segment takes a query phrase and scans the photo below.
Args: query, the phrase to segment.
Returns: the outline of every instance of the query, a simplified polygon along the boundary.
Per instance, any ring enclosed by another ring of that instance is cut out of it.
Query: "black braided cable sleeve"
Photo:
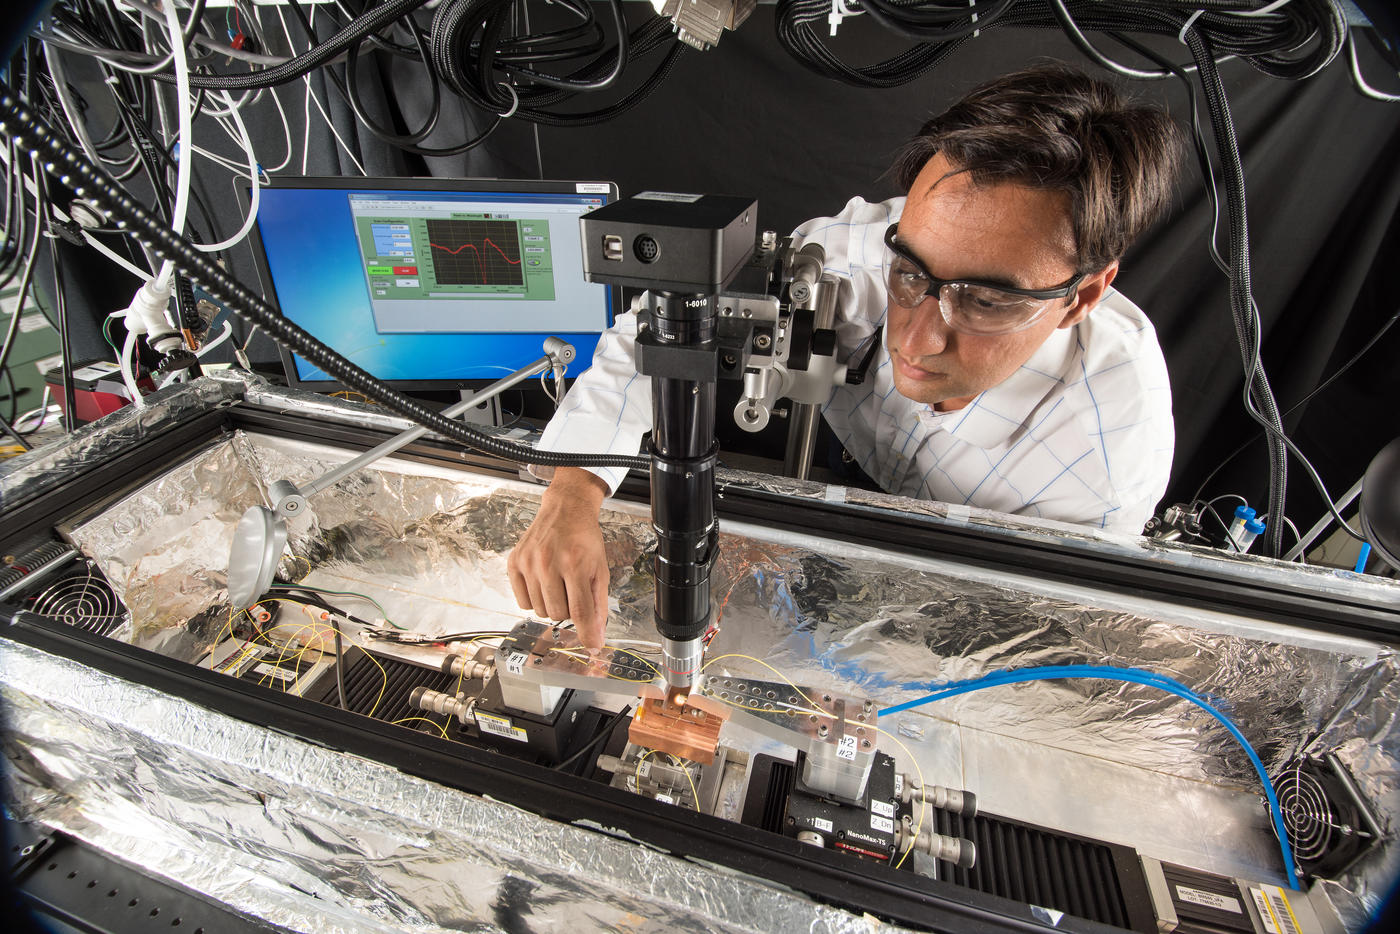
[[[1256,333],[1252,300],[1249,240],[1242,161],[1223,85],[1208,42],[1192,28],[1186,31],[1187,43],[1197,63],[1226,183],[1231,274],[1230,279],[1230,302],[1240,345],[1249,397],[1254,399],[1262,410],[1258,419],[1267,430],[1270,472],[1268,503],[1269,522],[1265,534],[1265,553],[1275,558],[1282,554],[1284,503],[1286,496],[1287,454],[1279,410],[1257,354],[1260,336]]]

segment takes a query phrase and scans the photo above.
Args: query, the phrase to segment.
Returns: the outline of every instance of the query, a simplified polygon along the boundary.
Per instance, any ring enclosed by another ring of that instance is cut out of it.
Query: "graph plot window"
[[[437,283],[443,285],[524,286],[519,223],[514,221],[468,220],[430,220],[426,224],[432,265]]]
[[[358,193],[351,195],[351,207],[376,329],[382,333],[411,333],[501,331],[566,331],[578,325],[568,317],[581,282],[581,270],[570,269],[581,262],[577,219],[593,205],[490,202],[469,196],[373,197]],[[556,270],[556,255],[569,257],[564,270]]]

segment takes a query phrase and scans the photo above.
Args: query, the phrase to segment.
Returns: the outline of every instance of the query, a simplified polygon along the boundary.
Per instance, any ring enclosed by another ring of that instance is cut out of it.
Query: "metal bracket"
[[[878,711],[871,700],[777,682],[714,676],[707,678],[700,690],[702,695],[733,707],[732,721],[770,738],[803,751],[806,757],[802,781],[814,791],[852,804],[862,796],[876,753]]]
[[[596,693],[638,696],[642,688],[661,679],[660,668],[630,650],[618,649],[595,651],[584,647],[573,629],[562,629],[530,620],[516,625],[495,652],[495,670],[502,689],[502,699],[506,706],[541,715],[552,710],[566,688]]]

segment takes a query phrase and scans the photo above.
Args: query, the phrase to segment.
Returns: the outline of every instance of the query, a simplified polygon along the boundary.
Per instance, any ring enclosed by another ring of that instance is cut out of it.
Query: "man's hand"
[[[556,620],[572,619],[584,646],[601,648],[608,610],[607,596],[610,577],[599,520],[601,505],[608,492],[606,484],[593,473],[579,468],[559,468],[542,497],[540,511],[508,557],[508,571],[517,604],[541,617]]]

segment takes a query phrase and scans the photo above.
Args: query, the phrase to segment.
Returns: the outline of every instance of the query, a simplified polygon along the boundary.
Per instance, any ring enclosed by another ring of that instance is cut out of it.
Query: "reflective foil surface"
[[[579,930],[870,930],[880,925],[752,879],[689,863],[586,828],[565,826],[291,739],[17,645],[0,646],[11,727],[7,746],[19,809],[260,917],[303,930],[540,930],[567,923]],[[1397,660],[1381,646],[1216,613],[927,559],[728,521],[712,581],[721,630],[709,652],[709,673],[774,678],[769,666],[799,683],[872,698],[882,707],[920,696],[938,683],[1027,666],[1085,664],[1142,668],[1169,676],[1219,701],[1274,772],[1301,751],[1338,753],[1387,826],[1400,814]],[[1095,680],[1042,682],[989,689],[884,718],[882,744],[911,775],[976,791],[984,811],[1136,847],[1144,855],[1216,872],[1275,882],[1282,868],[1253,770],[1226,730],[1188,702],[1143,686]],[[431,634],[508,628],[521,618],[506,578],[505,558],[538,507],[538,486],[391,459],[310,498],[308,513],[292,521],[283,576],[377,600],[343,603],[351,612]],[[240,433],[199,453],[68,532],[72,541],[97,562],[132,611],[131,643],[185,660],[198,660],[228,628],[226,558],[234,524],[279,479],[305,483],[351,455],[331,447]],[[1004,516],[725,470],[719,491],[753,485],[803,502],[838,501],[874,522],[891,508],[1000,529],[1014,539],[1093,541],[1107,551],[1183,568],[1223,560],[1219,554],[1052,526],[1026,526]],[[652,641],[651,526],[643,506],[610,503],[604,522],[611,572],[609,640]],[[1400,865],[1388,843],[1328,891],[1356,929]],[[1388,592],[1400,603],[1400,588],[1342,573],[1247,558],[1230,559],[1265,580],[1292,580],[1318,593]],[[383,412],[249,385],[262,404],[380,427],[405,426]],[[3,479],[29,489],[53,469],[75,469],[104,444],[129,444],[121,427],[107,440],[99,430]],[[215,405],[243,387],[227,378],[210,389],[201,380],[161,406]],[[742,727],[726,727],[725,742],[742,749],[759,745]]]

